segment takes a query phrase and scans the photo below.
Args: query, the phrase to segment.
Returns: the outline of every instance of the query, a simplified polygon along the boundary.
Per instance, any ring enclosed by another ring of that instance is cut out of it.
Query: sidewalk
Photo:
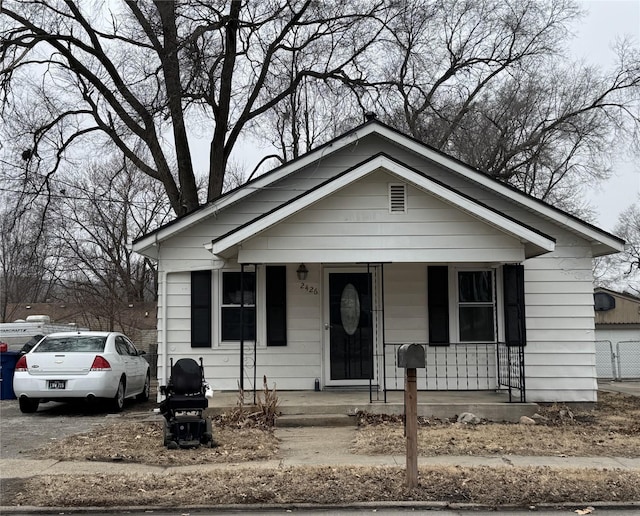
[[[328,428],[324,427],[278,428],[275,435],[281,440],[280,457],[272,460],[237,463],[224,463],[167,467],[130,463],[126,463],[127,474],[179,474],[187,471],[191,473],[231,469],[271,469],[300,466],[334,466],[343,465],[366,466],[405,466],[406,460],[405,455],[357,455],[350,452],[349,447],[357,429],[353,427]],[[443,455],[432,457],[419,457],[419,466],[442,465],[469,467],[478,466],[501,467],[543,467],[581,469],[611,469],[640,471],[640,458],[608,457],[521,456],[456,456]],[[96,462],[88,461],[66,462],[49,459],[44,460],[20,458],[0,460],[0,479],[25,478],[44,475],[121,474],[123,470],[123,462]]]
[[[151,476],[168,477],[168,482],[185,476],[221,472],[232,472],[234,477],[246,477],[261,470],[269,473],[293,468],[315,466],[405,467],[406,459],[405,455],[357,455],[350,452],[350,445],[357,431],[356,427],[300,427],[276,429],[275,433],[280,440],[280,453],[277,459],[247,462],[178,466],[155,466],[135,463],[82,461],[66,462],[50,459],[44,460],[20,458],[0,460],[0,480],[4,491],[28,478],[37,479],[67,474],[66,483],[75,478],[94,475],[104,479],[122,477],[124,472],[134,483],[136,478],[141,482],[152,481]],[[521,506],[435,501],[428,499],[408,501],[404,498],[397,501],[355,502],[328,505],[324,502],[299,504],[290,502],[279,504],[260,502],[252,504],[208,505],[195,505],[187,509],[181,505],[171,508],[163,505],[105,506],[46,507],[4,505],[0,499],[0,514],[104,514],[128,512],[139,514],[150,512],[166,514],[176,510],[198,513],[210,513],[223,511],[259,514],[272,511],[313,510],[364,510],[368,512],[389,509],[418,511],[435,510],[465,510],[481,510],[502,511],[523,510]],[[640,458],[602,457],[570,457],[554,456],[538,457],[516,456],[443,456],[419,457],[419,466],[444,466],[504,468],[527,468],[548,467],[554,469],[600,470],[612,472],[640,472]],[[599,502],[589,503],[599,510],[631,511],[635,514],[640,506],[638,501],[630,500],[619,502]],[[538,509],[572,511],[585,504],[555,501],[547,503],[536,503]]]

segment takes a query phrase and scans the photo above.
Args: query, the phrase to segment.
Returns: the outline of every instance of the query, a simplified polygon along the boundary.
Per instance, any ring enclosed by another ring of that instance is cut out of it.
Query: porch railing
[[[500,386],[507,389],[510,402],[515,401],[526,402],[525,368],[524,351],[524,346],[519,346],[507,345],[504,343],[497,343],[498,367],[498,382]],[[518,400],[514,399],[516,394],[518,394]]]
[[[508,346],[503,343],[485,343],[457,344],[434,346],[425,345],[426,369],[417,371],[418,390],[434,391],[456,390],[465,391],[498,390],[505,389],[508,393],[510,402],[515,401],[525,402],[526,398],[524,370],[524,348],[520,346]],[[399,390],[404,388],[403,370],[397,366],[397,351],[401,344],[386,344],[387,367],[384,385],[384,390]]]

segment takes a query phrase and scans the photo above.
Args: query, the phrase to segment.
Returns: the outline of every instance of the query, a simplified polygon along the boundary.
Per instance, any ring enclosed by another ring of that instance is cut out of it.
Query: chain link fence
[[[640,341],[620,341],[615,344],[608,340],[599,340],[595,342],[596,348],[596,367],[598,378],[604,379],[623,380],[629,380],[640,379]]]

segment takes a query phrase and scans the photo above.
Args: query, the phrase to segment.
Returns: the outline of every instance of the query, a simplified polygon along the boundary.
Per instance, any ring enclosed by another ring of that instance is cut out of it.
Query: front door
[[[364,272],[329,272],[329,359],[328,384],[335,385],[361,384],[373,378],[373,338],[371,288],[371,274]]]

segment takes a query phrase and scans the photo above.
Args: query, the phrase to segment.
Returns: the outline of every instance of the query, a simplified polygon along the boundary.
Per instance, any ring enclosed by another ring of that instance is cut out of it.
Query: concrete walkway
[[[350,452],[350,445],[357,431],[355,427],[307,427],[276,429],[276,435],[281,441],[279,459],[239,463],[228,463],[166,467],[126,463],[126,474],[179,474],[183,472],[210,472],[218,470],[263,469],[302,466],[330,466],[343,465],[366,466],[405,466],[405,455],[358,455]],[[510,455],[496,456],[451,456],[419,457],[419,466],[434,466],[449,465],[454,466],[527,467],[546,466],[557,468],[640,470],[640,458],[607,457],[515,456]],[[21,458],[0,460],[0,478],[25,478],[44,475],[80,475],[87,474],[122,475],[124,464],[116,462],[96,462],[88,461],[66,462],[49,459],[42,460]]]
[[[640,396],[640,381],[620,381],[602,380],[598,380],[598,391],[616,392],[636,396]]]
[[[237,471],[302,466],[390,466],[405,467],[405,455],[359,455],[351,453],[351,445],[358,430],[355,426],[333,427],[317,427],[288,427],[275,429],[275,435],[280,441],[280,453],[277,459],[251,462],[177,466],[153,466],[141,464],[84,461],[66,462],[51,459],[15,458],[0,459],[0,479],[4,482],[9,479],[62,475],[122,475],[124,470],[129,475],[179,475],[185,473],[237,470]],[[608,457],[522,456],[503,455],[499,456],[445,456],[419,457],[419,466],[504,467],[541,467],[583,469],[601,469],[627,471],[640,471],[640,458]],[[640,382],[602,382],[599,389],[609,391],[640,395]],[[300,398],[306,396],[315,396],[319,393],[307,393],[303,395],[290,396],[286,403],[292,406],[309,405],[308,401]],[[22,514],[24,508],[0,506],[0,512]],[[493,400],[473,399],[476,405],[494,405]],[[437,399],[440,404],[445,405],[455,400]],[[350,400],[359,403],[363,401],[359,392],[357,400]],[[43,507],[40,512],[48,510]]]

